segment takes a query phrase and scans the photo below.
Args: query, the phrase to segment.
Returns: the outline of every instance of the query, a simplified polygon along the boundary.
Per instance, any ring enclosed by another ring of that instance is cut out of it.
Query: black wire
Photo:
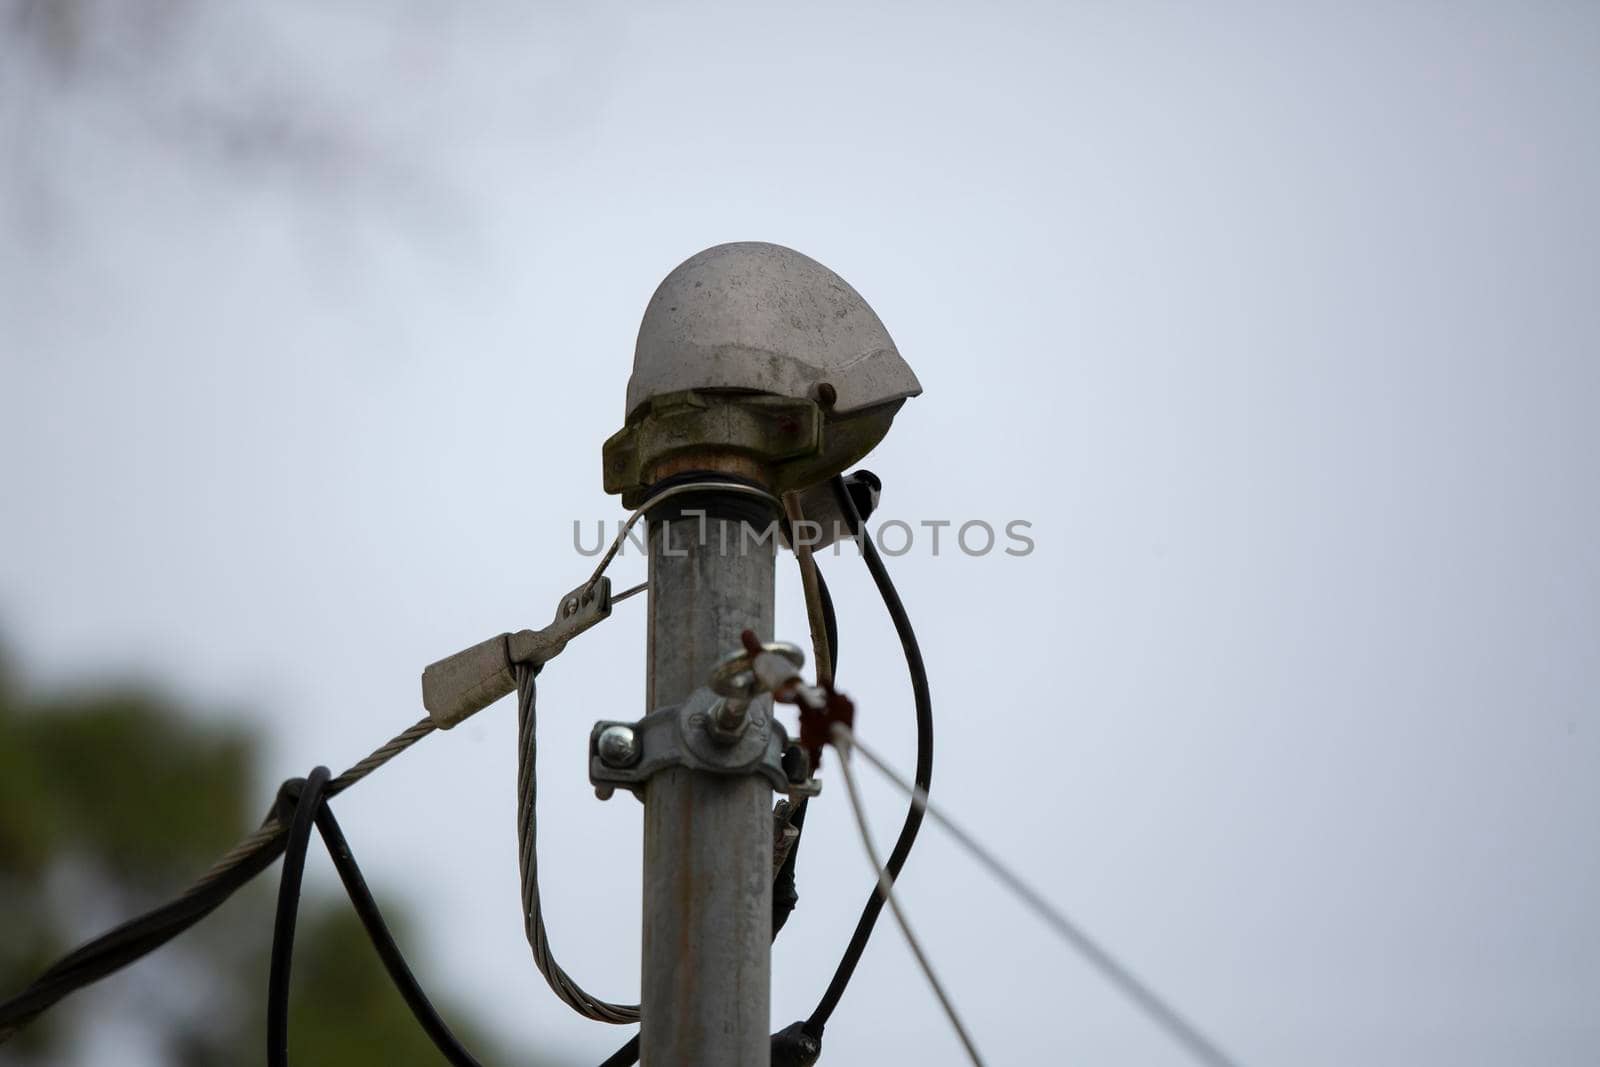
[[[269,1067],[287,1067],[287,1045],[289,985],[297,911],[311,827],[317,826],[358,917],[392,981],[426,1035],[453,1067],[481,1067],[478,1060],[460,1043],[433,1006],[412,973],[381,914],[324,793],[329,771],[319,766],[303,781],[286,782],[282,792],[294,805],[285,854],[274,931],[268,993],[267,1031]]]
[[[392,980],[421,1027],[447,1061],[455,1067],[480,1067],[479,1061],[463,1046],[438,1014],[412,973],[381,914],[329,805],[324,801],[315,815],[316,823],[353,906]]]
[[[857,534],[865,562],[895,627],[903,649],[912,685],[917,729],[917,745],[914,782],[926,795],[931,783],[933,744],[932,706],[926,669],[911,621],[884,564],[866,528],[845,480],[835,475],[833,487],[853,532]],[[811,1015],[804,1023],[804,1031],[819,1042],[825,1025],[838,1004],[868,942],[886,900],[876,883],[859,917],[857,926],[828,986]],[[891,884],[897,878],[908,857],[923,820],[923,811],[913,803],[908,810],[898,837],[884,867]]]
[[[309,841],[316,814],[323,801],[323,792],[332,773],[325,767],[319,766],[300,784],[287,837],[275,917],[268,986],[266,1039],[268,1067],[287,1067],[289,982],[300,893]],[[292,792],[293,782],[287,784]]]
[[[630,1067],[638,1062],[640,1053],[640,1036],[636,1033],[632,1038],[599,1065],[602,1067]]]

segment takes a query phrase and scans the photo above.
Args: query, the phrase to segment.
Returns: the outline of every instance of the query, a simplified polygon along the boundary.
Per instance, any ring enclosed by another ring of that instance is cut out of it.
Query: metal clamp
[[[554,621],[543,629],[504,633],[427,666],[422,675],[423,704],[440,730],[452,727],[515,689],[515,665],[539,666],[563,651],[568,641],[610,616],[612,603],[610,579],[601,576],[565,594],[559,601]]]
[[[644,787],[652,775],[673,766],[723,776],[759,775],[767,779],[774,790],[794,797],[816,795],[821,785],[809,778],[809,766],[803,752],[791,742],[783,725],[772,716],[770,699],[757,699],[744,709],[741,728],[731,734],[718,728],[719,713],[725,709],[726,699],[709,689],[698,689],[681,705],[660,709],[635,722],[600,721],[592,728],[589,746],[589,777],[601,799],[608,799],[617,786],[631,790],[642,800]]]

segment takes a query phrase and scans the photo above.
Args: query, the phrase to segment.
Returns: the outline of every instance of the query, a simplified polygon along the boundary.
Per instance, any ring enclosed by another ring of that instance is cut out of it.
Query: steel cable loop
[[[516,669],[518,693],[518,798],[517,821],[522,908],[525,932],[537,967],[555,994],[581,1015],[597,1021],[619,1024],[637,1022],[640,1017],[638,1005],[616,1004],[597,998],[582,988],[554,959],[543,920],[538,881],[536,837],[536,669],[520,664]]]

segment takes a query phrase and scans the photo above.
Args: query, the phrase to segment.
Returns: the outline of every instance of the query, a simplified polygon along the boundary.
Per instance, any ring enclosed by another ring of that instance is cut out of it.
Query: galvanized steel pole
[[[772,787],[759,775],[720,776],[678,767],[652,776],[645,795],[641,1061],[645,1066],[766,1067],[770,1057],[770,962],[773,836]],[[740,632],[747,628],[770,640],[773,624],[775,545],[746,535],[742,519],[725,517],[724,500],[708,494],[684,505],[707,514],[652,524],[649,543],[648,711],[682,702],[705,683],[718,659],[740,649]],[[770,697],[762,697],[750,710],[770,714]]]

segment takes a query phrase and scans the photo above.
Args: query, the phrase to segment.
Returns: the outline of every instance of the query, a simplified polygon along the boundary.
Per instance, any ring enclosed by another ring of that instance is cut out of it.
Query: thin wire
[[[848,727],[835,725],[836,734],[842,732],[847,744],[911,798],[911,802],[930,816],[1076,950],[1089,960],[1102,974],[1149,1014],[1153,1021],[1202,1062],[1218,1067],[1239,1067],[1234,1061],[1079,927],[974,838],[929,802],[926,792],[916,787],[852,734]]]
[[[839,764],[851,806],[865,850],[878,879],[878,891],[887,903],[917,961],[971,1061],[977,1067],[983,1067],[983,1060],[942,984],[939,980],[919,940],[914,933],[893,891],[893,880],[882,864],[872,837],[850,762],[852,734],[842,723],[833,726],[833,740],[840,756]]]
[[[536,838],[536,670],[519,664],[516,668],[519,706],[519,742],[517,788],[517,821],[522,909],[525,933],[537,967],[557,996],[580,1014],[593,1020],[621,1024],[639,1021],[638,1004],[616,1004],[595,997],[569,976],[553,957],[544,923],[539,889]]]
[[[610,600],[611,604],[614,605],[635,595],[645,591],[648,587],[649,583],[646,581],[637,584],[619,593],[613,595]]]
[[[768,492],[750,485],[734,482],[707,480],[674,485],[649,498],[632,513],[619,530],[615,538],[598,564],[586,585],[591,588],[604,573],[618,552],[628,532],[647,511],[668,499],[692,491],[722,491],[738,493],[757,497],[772,504],[781,511],[781,504]]]

